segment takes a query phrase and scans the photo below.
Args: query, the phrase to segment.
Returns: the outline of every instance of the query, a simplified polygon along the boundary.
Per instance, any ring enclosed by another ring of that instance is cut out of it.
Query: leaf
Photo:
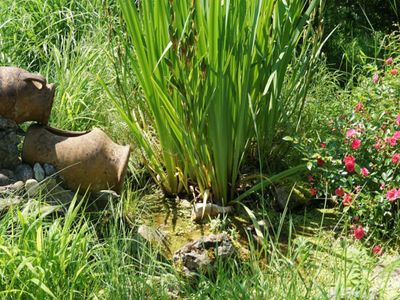
[[[290,141],[290,142],[294,140],[293,138],[289,136],[286,136],[282,138],[284,141]]]
[[[51,291],[43,282],[36,278],[30,279],[31,283],[32,282],[42,289],[46,294],[55,299],[57,299],[57,298]]]

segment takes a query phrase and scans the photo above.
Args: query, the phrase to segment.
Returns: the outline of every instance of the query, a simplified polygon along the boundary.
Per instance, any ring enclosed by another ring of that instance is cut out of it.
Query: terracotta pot
[[[54,84],[47,84],[45,78],[39,75],[33,74],[19,68],[13,67],[0,67],[0,115],[6,118],[13,120],[17,123],[21,123],[27,121],[36,121],[43,124],[47,124],[53,103],[55,88]]]
[[[23,146],[22,155],[22,159],[26,162],[32,165],[36,162],[53,164],[56,167],[66,186],[70,189],[75,191],[79,189],[82,193],[88,191],[95,192],[106,189],[111,189],[120,194],[129,159],[130,145],[122,146],[115,143],[102,131],[97,128],[91,131],[83,132],[76,132],[64,131],[46,126],[32,125],[27,131]]]

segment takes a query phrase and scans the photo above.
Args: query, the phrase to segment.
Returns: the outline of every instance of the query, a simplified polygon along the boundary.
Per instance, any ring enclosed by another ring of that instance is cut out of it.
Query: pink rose
[[[377,245],[373,247],[372,250],[373,253],[379,256],[383,255],[383,253],[382,248],[378,245]]]
[[[386,62],[387,65],[391,65],[393,63],[393,59],[394,58],[390,57],[388,58],[387,58],[385,62]]]
[[[355,112],[358,112],[362,110],[363,108],[363,103],[362,102],[358,102],[355,107]]]
[[[391,146],[395,146],[396,144],[396,138],[394,137],[388,137],[384,139],[386,140],[385,141],[391,145]]]
[[[347,156],[345,156],[344,161],[345,166],[347,170],[349,173],[353,173],[355,169],[355,158],[353,156],[349,155]]]
[[[391,71],[390,69],[390,74],[394,76],[396,76],[398,74],[398,70],[396,69],[392,69]]]
[[[392,163],[394,164],[398,164],[400,161],[400,155],[399,153],[395,153],[392,157]]]
[[[356,239],[360,240],[364,237],[365,233],[364,228],[360,226],[360,227],[355,228],[353,234]]]
[[[363,167],[362,169],[361,167],[361,174],[365,177],[367,177],[369,174],[369,170],[367,168]]]
[[[354,139],[352,142],[351,146],[353,150],[355,150],[359,149],[359,148],[361,145],[361,140],[357,139]]]
[[[388,201],[392,202],[396,200],[399,196],[399,191],[395,188],[392,189],[388,191],[386,196]]]
[[[345,194],[343,188],[340,187],[335,190],[335,195],[339,197],[345,196],[343,195]]]
[[[400,131],[395,131],[393,136],[396,140],[399,139],[400,139]]]
[[[311,196],[314,197],[317,195],[318,189],[312,188],[312,186],[309,190]]]
[[[372,80],[374,84],[377,84],[378,83],[380,78],[379,79],[379,75],[375,73],[373,76],[373,79]]]
[[[353,201],[352,196],[350,193],[346,193],[345,192],[344,197],[342,201],[342,204],[345,206],[350,206],[352,202]]]
[[[356,134],[357,136],[357,131],[354,129],[351,129],[347,130],[346,134],[346,138],[351,138],[355,136]]]

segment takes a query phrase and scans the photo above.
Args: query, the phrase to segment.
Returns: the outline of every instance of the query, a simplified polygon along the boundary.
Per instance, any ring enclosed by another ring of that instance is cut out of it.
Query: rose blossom
[[[343,188],[341,187],[337,188],[335,191],[335,195],[339,197],[345,196],[343,195],[345,194]]]
[[[380,142],[378,142],[380,141],[376,142],[373,146],[377,151],[380,147]]]
[[[400,161],[400,155],[399,153],[395,153],[392,157],[392,163],[395,164],[399,163]]]
[[[347,156],[345,156],[344,161],[345,166],[347,170],[349,173],[353,173],[355,169],[355,158],[353,156],[349,155]]]
[[[362,169],[361,167],[361,174],[365,177],[367,177],[369,174],[369,170],[367,168],[363,167]]]
[[[309,190],[311,196],[314,197],[317,195],[318,189],[311,187]]]
[[[343,200],[342,199],[342,204],[345,206],[350,206],[353,200],[352,197],[353,196],[349,193],[345,193]]]
[[[388,58],[387,58],[385,62],[386,62],[387,65],[391,65],[393,63],[393,59],[394,58],[390,57]]]
[[[326,143],[322,143],[320,144],[321,148],[326,148]]]
[[[356,134],[357,136],[357,131],[354,129],[351,129],[347,130],[346,134],[346,138],[351,138],[355,136]]]
[[[386,185],[385,184],[383,181],[380,186],[380,190],[384,190]]]
[[[356,239],[360,240],[364,237],[365,233],[364,228],[360,226],[360,227],[355,228],[353,234]]]
[[[391,145],[391,146],[395,146],[396,144],[396,138],[394,137],[388,137],[384,139],[386,140],[385,141]]]
[[[382,248],[378,245],[377,245],[373,247],[372,250],[373,253],[380,256],[383,254]]]
[[[358,102],[355,107],[355,112],[358,112],[362,110],[363,108],[363,103],[362,102]]]
[[[377,84],[378,83],[380,78],[379,79],[379,75],[375,73],[373,76],[373,79],[372,80],[374,84]]]
[[[361,145],[361,140],[357,139],[354,139],[352,142],[351,146],[353,150],[357,150]]]
[[[391,71],[390,69],[390,74],[394,76],[398,74],[398,70],[396,69],[392,69]]]
[[[325,161],[323,159],[319,158],[317,160],[317,164],[320,168],[321,167],[325,164]]]
[[[387,200],[389,200],[391,202],[395,201],[399,196],[399,192],[396,188],[392,188],[394,189],[388,190],[387,195],[386,194]]]
[[[400,131],[395,131],[393,136],[396,140],[399,139],[400,139]]]

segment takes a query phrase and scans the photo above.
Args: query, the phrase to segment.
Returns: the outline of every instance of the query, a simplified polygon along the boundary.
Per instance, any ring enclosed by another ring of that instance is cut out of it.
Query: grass
[[[359,244],[342,232],[332,228],[339,228],[333,210],[320,209],[302,214],[276,214],[270,216],[280,219],[282,226],[281,238],[277,240],[271,236],[266,235],[263,246],[259,246],[250,239],[251,250],[245,258],[220,264],[214,276],[201,276],[196,280],[187,281],[175,271],[169,258],[161,259],[156,249],[142,240],[136,233],[137,224],[132,227],[124,223],[122,204],[110,205],[108,211],[94,215],[82,214],[83,205],[73,202],[64,216],[57,215],[25,214],[18,206],[3,215],[0,221],[1,242],[0,253],[0,292],[3,299],[169,299],[168,293],[191,299],[328,299],[328,294],[345,292],[367,296],[369,288],[374,285],[374,269],[378,260]],[[124,196],[139,202],[139,193]],[[334,238],[336,234],[341,235],[339,239]]]

